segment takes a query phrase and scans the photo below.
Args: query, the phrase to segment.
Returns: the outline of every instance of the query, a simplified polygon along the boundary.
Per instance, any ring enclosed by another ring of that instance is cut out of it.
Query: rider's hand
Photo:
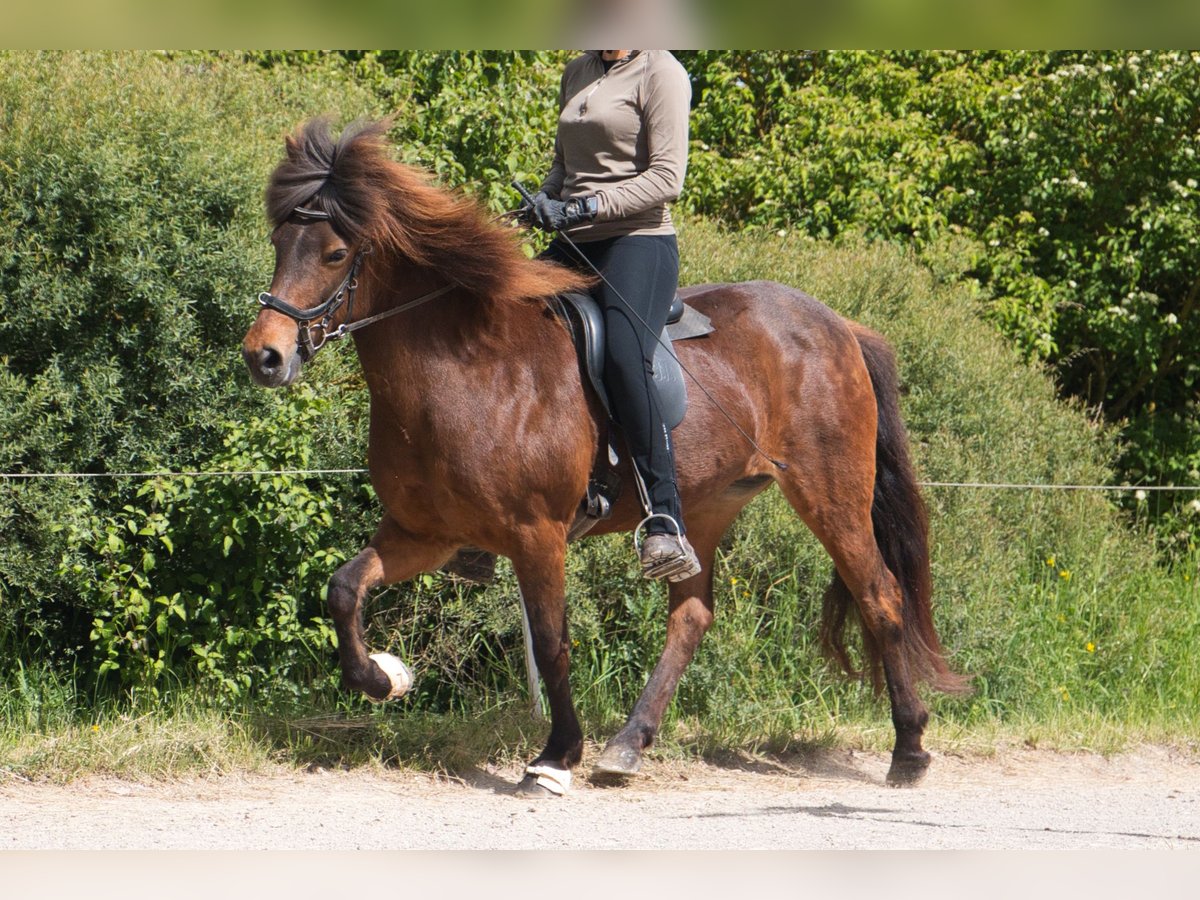
[[[524,207],[534,224],[546,231],[557,232],[594,218],[596,211],[595,195],[562,201],[548,197],[543,191],[533,197],[533,205]]]
[[[517,212],[517,219],[524,224],[528,226],[535,226],[542,227],[536,211],[536,207],[538,203],[549,198],[545,192],[540,191],[529,200],[524,200]]]

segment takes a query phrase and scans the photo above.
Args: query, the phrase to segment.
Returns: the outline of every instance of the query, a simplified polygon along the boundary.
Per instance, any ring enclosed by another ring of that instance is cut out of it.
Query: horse
[[[518,230],[499,223],[465,194],[439,186],[427,173],[392,159],[385,122],[355,122],[334,139],[327,119],[313,119],[285,137],[285,154],[270,177],[265,199],[275,254],[274,276],[241,346],[253,382],[273,389],[291,384],[325,341],[351,333],[370,396],[368,473],[384,513],[374,537],[328,582],[327,607],[335,627],[343,685],[378,702],[405,692],[412,678],[399,659],[366,648],[361,610],[368,591],[440,568],[463,547],[479,548],[512,560],[550,707],[549,738],[515,787],[523,795],[562,794],[583,754],[583,735],[571,697],[564,565],[568,536],[607,426],[606,414],[581,375],[571,338],[546,298],[589,288],[588,279],[554,263],[526,257]],[[703,566],[699,575],[668,585],[666,639],[659,659],[623,728],[608,741],[592,771],[616,779],[636,773],[680,678],[714,618],[713,565],[718,542],[744,505],[773,483],[820,541],[835,565],[821,613],[821,645],[846,671],[886,687],[896,736],[886,782],[913,785],[926,774],[931,757],[921,744],[929,713],[917,691],[920,682],[950,694],[967,690],[967,678],[950,670],[932,618],[927,516],[913,470],[899,405],[897,361],[884,338],[791,286],[757,281],[685,287],[682,298],[712,320],[713,333],[674,348],[685,369],[712,397],[695,397],[673,436],[686,530]],[[643,514],[628,490],[588,536],[633,530]],[[846,624],[855,620],[863,637],[860,672],[846,646]]]

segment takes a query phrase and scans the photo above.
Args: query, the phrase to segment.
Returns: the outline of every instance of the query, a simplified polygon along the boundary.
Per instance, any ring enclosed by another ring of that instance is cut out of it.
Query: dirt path
[[[517,771],[481,771],[465,782],[409,773],[321,772],[263,777],[226,777],[146,785],[97,778],[61,787],[0,780],[0,847],[7,849],[306,849],[729,848],[733,849],[950,848],[1170,848],[1200,850],[1200,759],[1153,747],[1114,758],[1013,750],[994,758],[937,756],[928,779],[917,789],[890,789],[882,783],[888,760],[884,754],[833,751],[782,761],[729,765],[648,763],[646,773],[623,788],[581,784],[565,799],[531,802],[508,794]]]

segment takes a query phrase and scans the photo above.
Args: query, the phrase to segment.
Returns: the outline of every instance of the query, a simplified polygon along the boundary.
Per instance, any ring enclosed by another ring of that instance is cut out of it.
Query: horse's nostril
[[[276,350],[270,347],[266,347],[260,351],[257,359],[259,370],[265,374],[272,374],[278,371],[282,364],[282,355]]]

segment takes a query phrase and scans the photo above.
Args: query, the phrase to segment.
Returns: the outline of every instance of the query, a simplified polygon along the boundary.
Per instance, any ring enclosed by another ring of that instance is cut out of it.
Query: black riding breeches
[[[592,290],[603,310],[606,328],[605,382],[615,417],[628,442],[632,458],[647,487],[653,513],[670,515],[683,531],[683,523],[669,428],[665,425],[657,386],[652,377],[653,358],[678,285],[679,259],[675,234],[667,235],[632,235],[575,244],[605,278]],[[541,256],[589,273],[590,269],[562,240],[555,240]],[[674,532],[665,519],[653,518],[647,524],[647,533]]]

